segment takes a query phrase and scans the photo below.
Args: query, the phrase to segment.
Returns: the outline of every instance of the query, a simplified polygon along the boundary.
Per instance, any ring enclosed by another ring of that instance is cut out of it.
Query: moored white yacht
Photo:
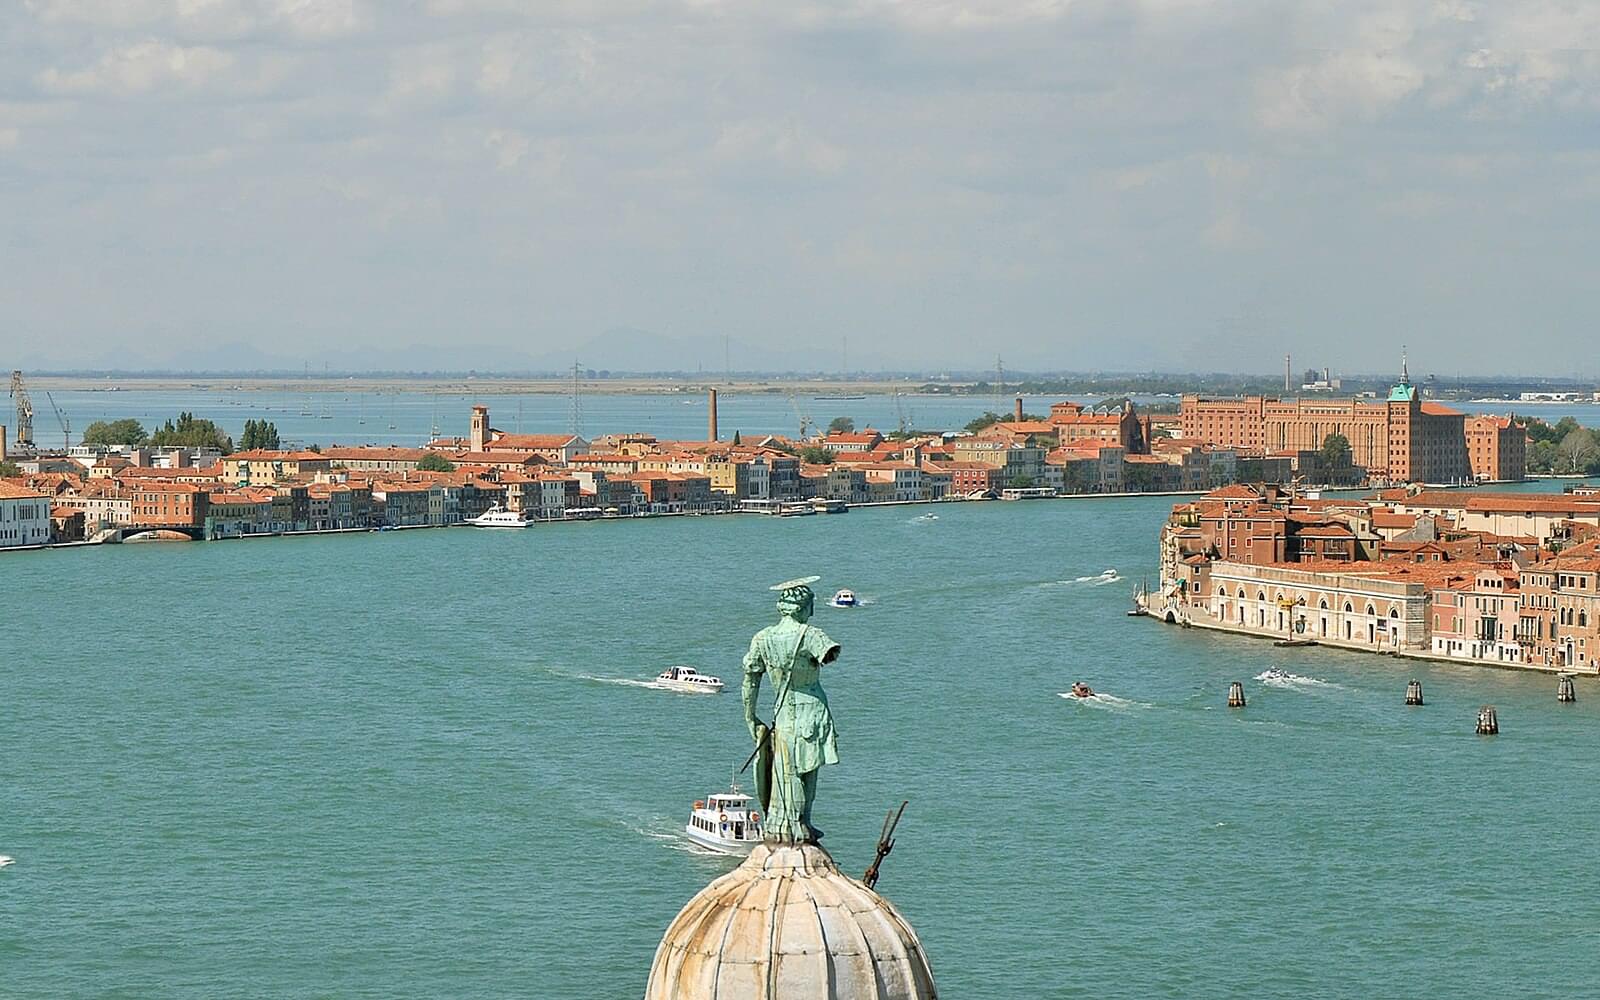
[[[747,854],[762,840],[761,817],[751,796],[741,793],[735,784],[729,792],[711,795],[706,800],[694,802],[686,831],[689,838],[700,845],[726,854]]]
[[[521,513],[509,510],[497,504],[491,507],[478,517],[467,519],[464,523],[475,527],[490,528],[527,528],[533,523]]]
[[[670,667],[659,674],[656,679],[656,685],[670,690],[689,693],[720,693],[725,685],[720,678],[700,673],[693,667],[679,665]]]
[[[844,589],[840,589],[832,598],[830,602],[831,606],[838,608],[853,608],[859,606],[859,600],[852,590]]]

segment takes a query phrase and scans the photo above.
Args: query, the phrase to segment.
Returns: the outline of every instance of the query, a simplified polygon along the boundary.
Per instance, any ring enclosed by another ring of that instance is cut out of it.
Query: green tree
[[[86,445],[113,446],[136,446],[145,442],[148,436],[146,431],[138,420],[129,418],[112,421],[95,421],[86,428],[82,437],[82,443]]]
[[[20,468],[14,461],[8,460],[0,460],[0,477],[14,477],[22,475]]]
[[[731,445],[735,447],[740,446],[742,442],[740,433],[736,430],[731,441]]]
[[[992,411],[986,411],[983,415],[967,423],[964,428],[968,433],[977,433],[1005,419],[1002,415]]]
[[[1352,463],[1352,449],[1348,440],[1344,435],[1337,433],[1330,433],[1325,438],[1318,454],[1319,465],[1325,469],[1348,469]]]
[[[232,441],[216,424],[209,420],[195,418],[191,412],[182,412],[175,421],[170,419],[150,437],[150,444],[158,447],[214,448],[225,454],[231,453],[233,449]]]
[[[1008,482],[1008,487],[1013,488],[1029,488],[1036,485],[1036,480],[1026,476],[1018,475],[1011,478]]]
[[[830,434],[852,433],[855,429],[855,425],[852,417],[844,416],[832,418],[826,430]]]
[[[802,462],[814,465],[831,465],[835,461],[836,455],[833,450],[820,446],[812,445],[803,447],[797,452]]]
[[[274,423],[267,421],[246,420],[240,443],[242,450],[279,450],[281,446],[279,435]]]
[[[438,452],[430,451],[419,460],[417,467],[419,471],[434,472],[451,472],[455,470],[455,465]]]
[[[1587,429],[1576,427],[1564,436],[1557,446],[1558,460],[1558,471],[1569,473],[1581,473],[1587,470],[1597,451],[1593,436]]]

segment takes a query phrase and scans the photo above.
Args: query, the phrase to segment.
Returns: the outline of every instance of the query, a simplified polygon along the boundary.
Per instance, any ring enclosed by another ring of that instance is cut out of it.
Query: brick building
[[[1473,476],[1481,480],[1510,481],[1525,479],[1527,460],[1527,428],[1509,416],[1482,415],[1466,417],[1464,427],[1467,450]]]
[[[1183,438],[1268,454],[1318,450],[1330,434],[1342,434],[1351,445],[1353,463],[1367,470],[1371,477],[1392,482],[1453,483],[1471,478],[1474,472],[1468,456],[1464,414],[1436,403],[1424,402],[1405,372],[1384,401],[1283,399],[1257,396],[1234,399],[1207,399],[1192,395],[1183,397],[1180,413]]]

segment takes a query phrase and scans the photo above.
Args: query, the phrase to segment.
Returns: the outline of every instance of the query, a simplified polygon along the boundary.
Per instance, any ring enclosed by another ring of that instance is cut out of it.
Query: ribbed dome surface
[[[826,851],[814,845],[761,844],[736,870],[718,879],[691,899],[670,925],[656,953],[644,1000],[934,1000],[937,996],[930,970],[915,932],[891,904],[863,884],[841,872]]]

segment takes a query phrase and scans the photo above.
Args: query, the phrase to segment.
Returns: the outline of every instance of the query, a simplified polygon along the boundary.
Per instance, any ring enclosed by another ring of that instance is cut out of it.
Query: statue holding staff
[[[838,763],[835,731],[827,697],[820,683],[820,667],[836,660],[841,648],[821,630],[807,623],[814,610],[814,595],[809,585],[820,578],[813,576],[776,585],[781,621],[755,634],[743,662],[742,698],[747,726],[756,745],[756,789],[764,816],[765,839],[814,844],[822,834],[810,823],[819,767]],[[771,676],[775,690],[772,727],[763,724],[755,711],[763,675]]]

